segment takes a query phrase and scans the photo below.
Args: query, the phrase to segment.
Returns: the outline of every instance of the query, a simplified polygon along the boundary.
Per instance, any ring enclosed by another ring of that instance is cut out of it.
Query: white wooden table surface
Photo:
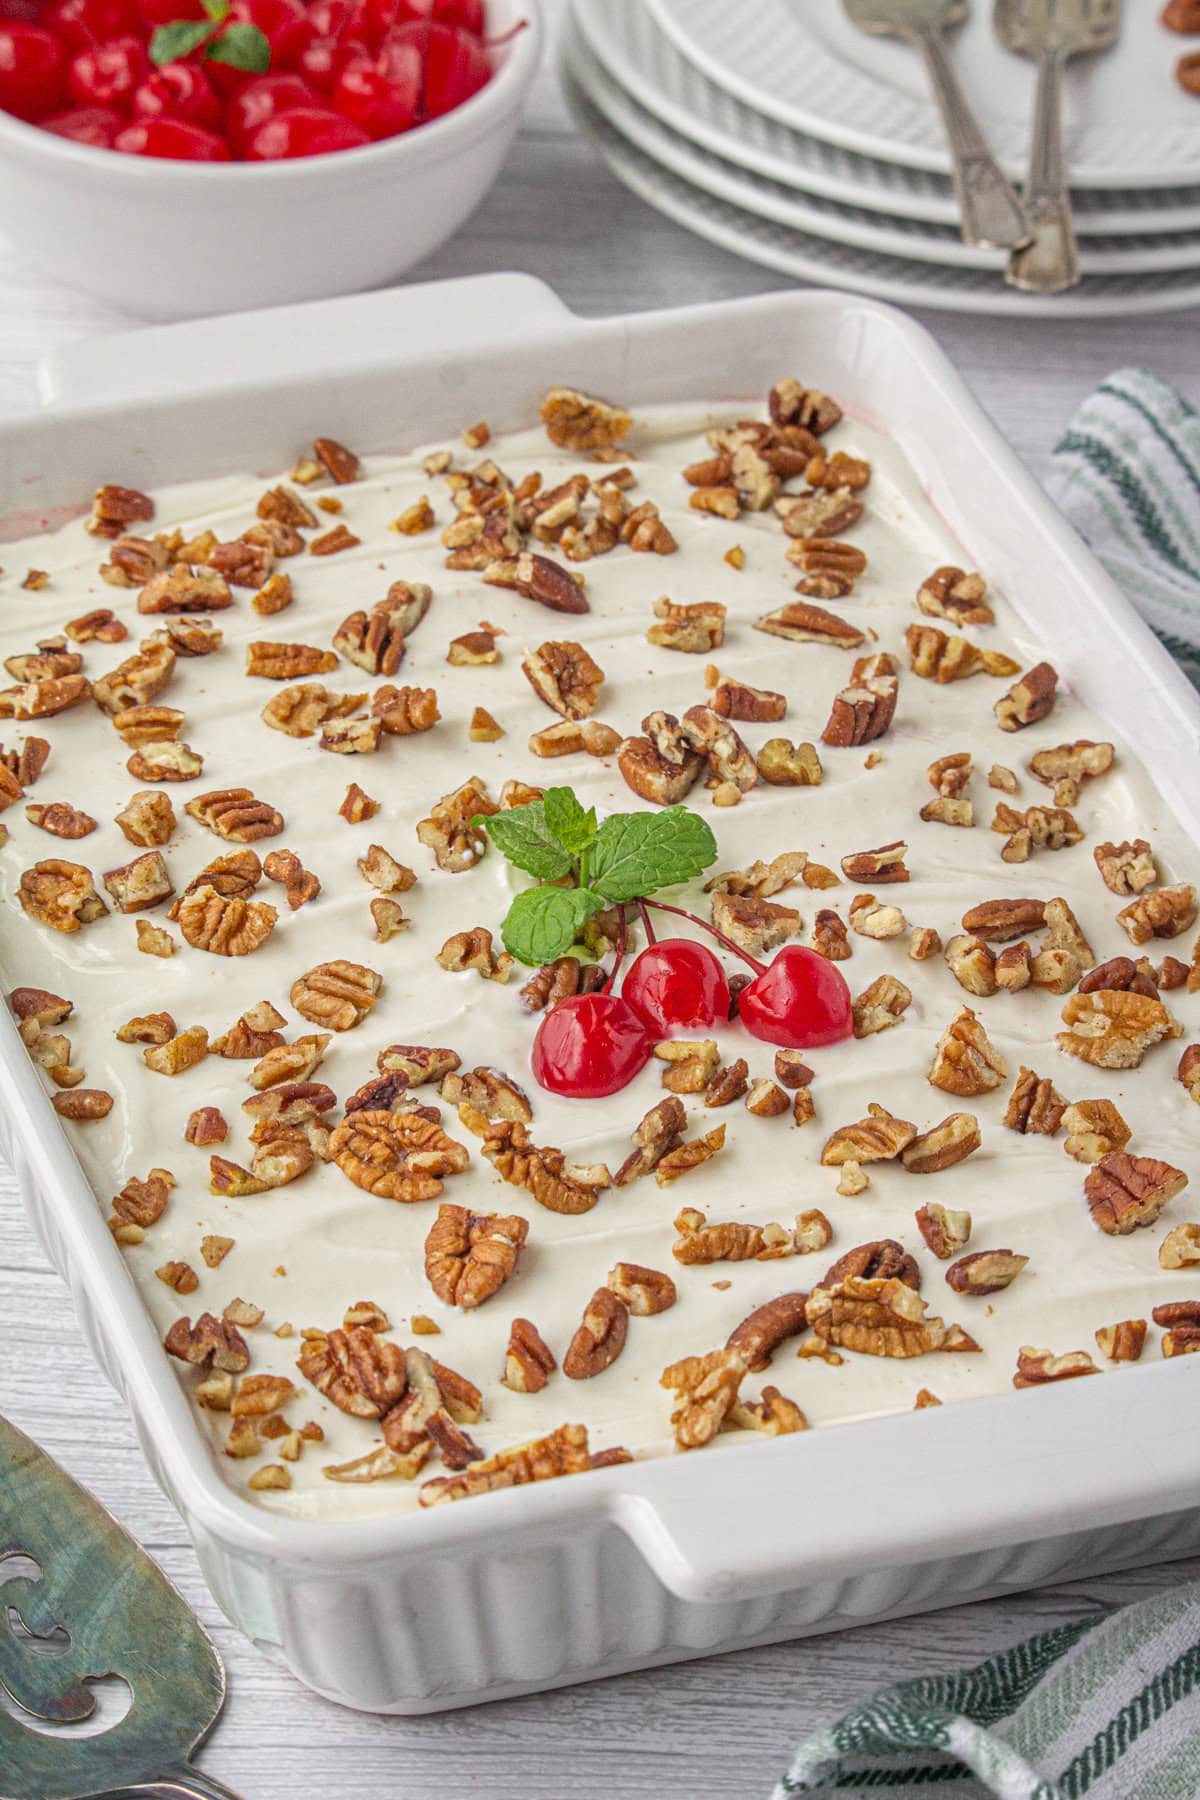
[[[347,1800],[440,1800],[474,1791],[493,1800],[558,1800],[568,1790],[587,1799],[765,1796],[796,1738],[885,1680],[968,1664],[1020,1637],[1106,1603],[1128,1601],[1200,1573],[1200,1562],[1175,1564],[790,1645],[768,1648],[420,1721],[360,1717],[315,1698],[228,1627],[208,1597],[178,1519],[150,1480],[123,1410],[91,1362],[63,1291],[28,1229],[11,1177],[0,1168],[0,1410],[62,1460],[162,1563],[214,1634],[230,1676],[230,1703],[201,1760],[251,1800],[288,1800],[333,1793]],[[543,277],[579,312],[597,314],[751,294],[786,282],[691,237],[622,190],[572,129],[548,65],[501,183],[467,230],[414,274],[421,279],[519,267]],[[1153,319],[1017,323],[929,314],[925,318],[1021,455],[1039,469],[1078,400],[1114,366],[1137,360],[1172,378],[1200,401],[1200,337],[1194,313]],[[0,239],[0,415],[35,405],[35,363],[53,344],[138,323],[49,283]]]

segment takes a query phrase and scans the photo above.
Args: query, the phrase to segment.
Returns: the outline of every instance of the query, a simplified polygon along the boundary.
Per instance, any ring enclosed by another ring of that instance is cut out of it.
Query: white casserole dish
[[[692,1456],[637,1463],[426,1512],[319,1525],[271,1515],[233,1494],[220,1476],[33,1068],[5,1015],[0,1050],[8,1102],[0,1135],[48,1255],[71,1286],[84,1329],[102,1367],[130,1404],[150,1466],[186,1521],[209,1584],[228,1617],[324,1696],[366,1709],[416,1714],[1200,1550],[1200,1443],[1180,1426],[1197,1372],[1187,1359],[1124,1370],[1116,1379],[985,1399],[725,1450],[698,1468]],[[75,505],[115,468],[144,488],[239,466],[278,467],[319,427],[370,451],[457,433],[466,417],[486,416],[496,430],[528,420],[549,381],[566,381],[637,404],[761,393],[784,367],[811,373],[856,415],[892,430],[971,559],[1008,593],[1033,593],[1061,675],[1137,747],[1198,844],[1200,808],[1183,786],[1200,750],[1200,700],[1001,441],[926,333],[888,308],[836,294],[797,294],[606,321],[578,321],[531,278],[510,274],[159,331],[61,352],[44,374],[45,414],[0,426],[0,513],[42,516]]]

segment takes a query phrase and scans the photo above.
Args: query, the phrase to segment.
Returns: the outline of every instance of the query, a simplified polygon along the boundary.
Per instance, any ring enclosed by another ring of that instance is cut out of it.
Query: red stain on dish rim
[[[43,510],[14,510],[0,517],[0,543],[10,542],[56,530],[77,519],[89,515],[90,504],[62,505]]]

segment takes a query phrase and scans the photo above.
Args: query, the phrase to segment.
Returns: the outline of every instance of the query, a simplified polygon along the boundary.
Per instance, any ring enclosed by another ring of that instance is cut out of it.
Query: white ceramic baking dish
[[[894,1615],[1200,1550],[1200,1436],[1186,1424],[1200,1365],[1185,1358],[1032,1394],[1009,1394],[712,1453],[643,1462],[424,1512],[318,1525],[267,1514],[222,1481],[34,1070],[5,1014],[0,1026],[0,1068],[7,1096],[0,1145],[16,1169],[45,1252],[71,1286],[83,1327],[102,1367],[130,1404],[150,1467],[185,1519],[212,1591],[231,1620],[323,1695],[360,1709],[420,1713]],[[500,429],[529,419],[549,381],[568,381],[632,403],[760,394],[783,370],[802,372],[896,435],[975,565],[1009,593],[1031,595],[1061,674],[1139,748],[1200,844],[1193,775],[1200,746],[1200,700],[998,436],[929,336],[896,311],[840,294],[798,293],[605,321],[579,321],[532,278],[508,274],[153,332],[61,352],[44,373],[45,412],[0,426],[0,513],[51,514],[115,475],[144,487],[237,467],[280,467],[318,427],[366,449],[394,448],[452,433],[480,415]]]

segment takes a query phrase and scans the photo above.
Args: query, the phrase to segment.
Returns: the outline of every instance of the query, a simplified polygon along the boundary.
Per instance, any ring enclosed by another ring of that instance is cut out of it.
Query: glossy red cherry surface
[[[67,100],[65,61],[62,46],[52,32],[36,25],[18,20],[0,20],[0,108],[24,120],[34,120],[62,108]]]
[[[68,76],[72,96],[78,106],[112,106],[124,112],[130,112],[135,91],[150,76],[151,68],[146,50],[136,37],[129,35],[112,39],[79,52],[71,59]]]
[[[203,68],[191,62],[175,61],[156,69],[134,92],[132,106],[134,118],[174,118],[214,132],[221,122],[221,104]]]
[[[459,27],[438,23],[413,22],[388,33],[385,44],[411,43],[418,46],[424,65],[423,110],[426,117],[438,117],[460,106],[486,85],[491,76],[491,67],[480,41]]]
[[[358,125],[336,113],[320,107],[307,106],[285,111],[270,119],[253,133],[246,148],[248,160],[288,160],[367,146],[372,141]]]
[[[41,128],[81,144],[96,148],[113,149],[118,135],[128,126],[129,120],[112,108],[92,107],[71,109],[41,118],[38,122]]]
[[[196,162],[222,162],[230,160],[231,153],[225,140],[214,133],[181,120],[164,117],[138,120],[125,126],[115,140],[114,148],[123,152],[147,157]]]
[[[314,88],[296,73],[283,72],[257,77],[243,85],[229,100],[225,114],[226,131],[232,146],[240,155],[257,128],[278,115],[299,107],[320,108],[320,99]]]
[[[342,70],[349,62],[368,58],[370,53],[365,42],[348,36],[317,36],[310,39],[292,60],[291,67],[322,96],[328,96],[332,91]]]
[[[42,23],[57,35],[66,48],[73,51],[113,37],[134,33],[140,28],[140,16],[134,0],[54,0],[42,13]]]
[[[599,1098],[624,1088],[644,1066],[651,1053],[651,1040],[634,1012],[622,998],[605,992],[568,998],[547,1013],[535,1037],[532,1053],[533,1076],[548,1091],[576,1098]]]
[[[355,122],[374,139],[391,137],[411,128],[418,117],[422,87],[422,62],[414,45],[387,46],[378,58],[357,58],[345,63],[333,90],[332,105],[341,115]]]
[[[809,1048],[837,1043],[852,1035],[853,1026],[850,991],[837,966],[806,946],[790,945],[779,951],[766,969],[739,994],[738,1015],[750,1034],[782,1048]]]
[[[701,1030],[728,1019],[730,992],[726,975],[716,956],[704,945],[683,938],[662,940],[645,948],[632,962],[622,984],[622,996],[651,1034],[661,1038],[678,1031]]]

